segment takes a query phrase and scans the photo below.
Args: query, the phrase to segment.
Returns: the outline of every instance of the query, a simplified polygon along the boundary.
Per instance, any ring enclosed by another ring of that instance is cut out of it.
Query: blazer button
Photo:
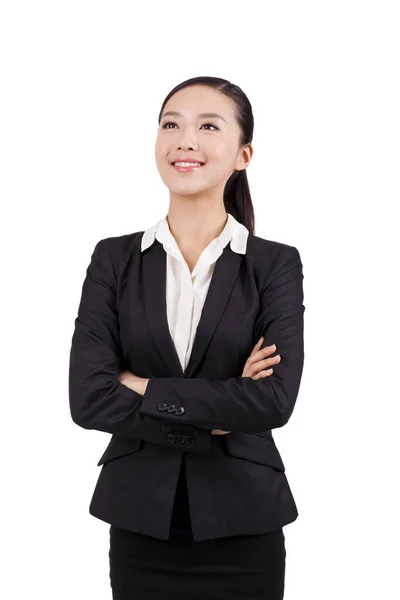
[[[186,443],[191,444],[193,444],[195,441],[195,439],[191,436],[186,436]]]
[[[174,404],[173,404],[169,406],[168,406],[166,410],[168,413],[172,413],[175,412],[175,408],[176,408]]]
[[[176,412],[177,415],[183,415],[185,413],[185,409],[184,407],[180,407],[178,408],[177,408],[175,412]]]
[[[176,440],[177,438],[177,443],[178,441],[181,445],[182,444],[186,443],[186,437],[184,435],[178,434]]]
[[[170,432],[167,436],[167,440],[174,443],[176,442],[176,438],[175,434],[171,433]]]
[[[157,410],[161,411],[165,411],[167,409],[167,405],[165,402],[162,404],[158,404],[157,406]]]

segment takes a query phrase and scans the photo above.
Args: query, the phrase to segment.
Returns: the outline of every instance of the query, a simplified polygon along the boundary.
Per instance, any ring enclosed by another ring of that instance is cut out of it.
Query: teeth
[[[177,166],[185,167],[196,166],[201,166],[201,163],[187,162],[175,162],[174,165]]]

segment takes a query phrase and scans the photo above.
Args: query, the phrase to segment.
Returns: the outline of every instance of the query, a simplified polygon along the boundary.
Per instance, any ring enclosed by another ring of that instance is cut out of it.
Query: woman
[[[293,413],[304,366],[302,261],[296,247],[255,237],[253,209],[246,174],[252,155],[253,118],[250,102],[239,87],[221,78],[199,77],[185,81],[171,91],[161,107],[156,148],[156,165],[171,197],[167,216],[145,231],[98,241],[85,277],[71,348],[69,387],[72,420],[82,427],[108,432],[114,435],[98,463],[102,468],[90,506],[90,514],[110,524],[110,579],[114,600],[184,600],[277,600],[283,598],[286,555],[283,526],[297,519],[298,513],[271,430],[284,425]]]

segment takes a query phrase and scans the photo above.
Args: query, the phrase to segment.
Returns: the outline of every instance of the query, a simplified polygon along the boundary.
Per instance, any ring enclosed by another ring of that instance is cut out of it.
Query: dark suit
[[[98,464],[102,466],[89,508],[90,514],[115,526],[165,540],[169,538],[169,526],[181,461],[185,460],[194,541],[201,541],[226,536],[269,532],[294,521],[298,513],[271,430],[285,425],[292,414],[300,386],[304,360],[303,325],[303,275],[300,255],[295,247],[249,235],[245,256],[233,252],[228,244],[217,261],[197,330],[188,367],[183,371],[169,331],[166,312],[166,253],[158,240],[141,254],[142,231],[131,234],[99,240],[94,249],[83,286],[70,352],[69,395],[72,420],[80,426],[114,434]],[[262,334],[265,338],[262,347],[275,343],[282,362],[274,366],[274,375],[257,380],[241,376],[247,358]],[[127,369],[141,377],[150,378],[144,397],[117,381],[118,374]],[[211,428],[232,431],[227,435],[211,435]]]

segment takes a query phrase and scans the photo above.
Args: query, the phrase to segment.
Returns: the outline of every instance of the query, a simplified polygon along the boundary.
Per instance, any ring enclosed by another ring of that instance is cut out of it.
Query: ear
[[[248,167],[252,158],[254,151],[252,144],[250,143],[251,144],[246,144],[241,150],[239,154],[239,157],[235,167],[235,170],[242,170]]]

